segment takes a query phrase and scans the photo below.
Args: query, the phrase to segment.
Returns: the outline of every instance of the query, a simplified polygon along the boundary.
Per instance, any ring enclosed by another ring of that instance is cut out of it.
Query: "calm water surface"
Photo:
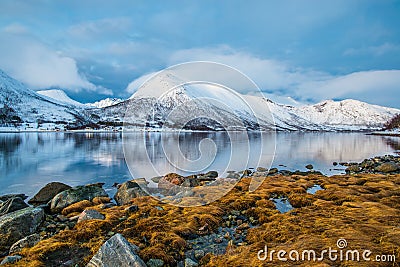
[[[310,163],[314,165],[315,169],[329,175],[343,172],[343,170],[334,170],[333,161],[358,161],[377,155],[400,153],[400,137],[369,136],[361,133],[277,133],[275,137],[268,134],[248,138],[244,132],[230,136],[226,133],[131,133],[128,139],[122,137],[121,133],[0,133],[0,195],[10,193],[24,193],[32,197],[47,182],[60,181],[72,186],[104,181],[106,189],[113,193],[112,183],[133,179],[125,160],[123,142],[129,141],[128,157],[131,171],[135,177],[154,174],[154,168],[161,175],[173,170],[166,159],[187,170],[197,166],[199,171],[216,170],[223,173],[229,170],[242,170],[241,162],[245,161],[247,167],[268,166],[271,160],[273,167],[292,170],[305,170],[304,166]],[[246,154],[260,154],[257,149],[261,144],[265,148],[257,159],[247,158]],[[202,155],[206,158],[213,158],[212,162],[201,161]],[[276,139],[276,148],[275,157],[273,151]],[[190,160],[183,161],[182,157]],[[189,172],[181,171],[184,175]]]

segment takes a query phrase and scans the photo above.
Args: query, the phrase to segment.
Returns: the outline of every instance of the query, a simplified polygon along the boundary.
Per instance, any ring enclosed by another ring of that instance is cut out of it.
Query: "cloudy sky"
[[[129,97],[135,90],[135,86],[144,76],[174,64],[195,60],[215,61],[233,66],[251,77],[267,95],[289,96],[299,101],[313,103],[326,99],[338,99],[353,98],[372,103],[400,108],[400,0],[347,0],[325,1],[316,0],[244,1],[148,1],[101,1],[1,0],[0,5],[0,68],[32,89],[63,88],[70,96],[83,103],[107,97]]]

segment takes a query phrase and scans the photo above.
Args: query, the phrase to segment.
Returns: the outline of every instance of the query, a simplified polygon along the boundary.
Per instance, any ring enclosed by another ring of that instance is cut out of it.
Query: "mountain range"
[[[389,108],[370,104],[351,99],[340,101],[327,100],[313,105],[305,105],[293,106],[276,103],[267,98],[260,96],[244,95],[233,93],[225,88],[207,85],[179,85],[179,78],[169,74],[162,78],[162,85],[173,89],[160,94],[157,87],[153,88],[142,87],[127,100],[112,98],[105,99],[94,103],[83,104],[70,98],[64,91],[56,89],[37,91],[30,90],[25,85],[9,76],[4,72],[0,70],[0,125],[4,126],[17,125],[23,123],[51,123],[76,127],[109,125],[120,126],[124,122],[127,127],[138,128],[159,129],[163,127],[167,129],[210,130],[254,130],[258,129],[267,130],[275,129],[285,131],[349,131],[374,130],[379,129],[390,119],[400,113],[399,109]]]

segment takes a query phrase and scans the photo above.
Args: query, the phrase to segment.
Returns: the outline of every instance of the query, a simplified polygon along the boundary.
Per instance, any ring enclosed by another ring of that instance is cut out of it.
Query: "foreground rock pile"
[[[25,203],[27,196],[20,194],[0,196],[0,264],[12,266],[220,266],[260,266],[267,263],[257,259],[257,252],[267,245],[272,249],[320,250],[335,246],[338,239],[345,238],[350,249],[368,248],[375,254],[392,254],[400,259],[400,175],[394,165],[399,166],[399,157],[386,156],[367,160],[357,164],[340,163],[347,167],[357,166],[361,169],[356,171],[348,170],[348,174],[328,177],[314,171],[312,166],[308,166],[309,171],[289,174],[284,171],[259,169],[231,174],[238,182],[228,194],[212,204],[196,207],[180,207],[166,204],[146,195],[141,186],[147,181],[141,179],[129,181],[119,185],[113,202],[104,189],[102,183],[73,187],[60,183],[51,183],[45,186],[28,202],[31,206]],[[195,177],[183,177],[176,174],[171,174],[153,179],[170,194],[174,185],[186,185],[192,188],[191,193],[178,196],[180,203],[187,203],[212,193],[213,182],[218,181],[218,174],[213,172]],[[392,264],[375,262],[334,262],[324,259],[317,266],[397,266]],[[273,199],[281,196],[288,200],[295,209],[282,213],[278,211]],[[255,192],[248,192],[251,177],[265,175],[265,181]],[[271,266],[282,266],[295,265],[274,258]],[[317,262],[299,262],[305,266],[316,266]],[[311,194],[310,189],[317,185],[322,189]]]

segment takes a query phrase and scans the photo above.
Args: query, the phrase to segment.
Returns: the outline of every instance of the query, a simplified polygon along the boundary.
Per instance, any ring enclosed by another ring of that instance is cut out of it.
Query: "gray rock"
[[[70,205],[83,200],[87,200],[91,201],[94,197],[109,197],[105,191],[101,186],[101,184],[94,184],[96,185],[77,186],[61,192],[56,195],[51,201],[50,208],[52,213],[57,213],[61,212],[61,210]]]
[[[121,266],[146,267],[146,265],[141,258],[137,255],[138,247],[131,244],[120,234],[116,234],[105,242],[99,250],[93,257],[87,265],[87,267],[117,267]]]
[[[54,198],[57,194],[62,192],[71,188],[71,186],[58,182],[52,182],[47,184],[42,188],[40,189],[38,193],[35,194],[33,198],[28,201],[28,203],[35,206],[48,203],[50,200]]]
[[[19,255],[16,255],[12,256],[8,256],[3,259],[0,264],[1,265],[9,264],[13,264],[22,259],[23,258]]]
[[[105,218],[105,216],[96,210],[90,209],[86,209],[88,210],[84,210],[79,216],[78,219],[78,223],[82,221],[97,219],[100,220],[104,220]]]
[[[29,207],[24,209],[20,210],[4,215],[0,217],[0,251],[9,250],[9,247],[17,241],[25,237],[34,233],[42,222],[44,218],[44,212],[42,208],[33,208]]]
[[[205,254],[204,250],[195,250],[194,253],[194,257],[198,260],[199,260],[205,256]]]
[[[118,205],[124,205],[130,203],[130,201],[134,198],[143,196],[147,196],[148,194],[144,191],[142,189],[139,185],[135,180],[131,180],[124,183],[120,185],[117,192],[114,197],[114,198]]]
[[[16,242],[12,245],[10,249],[9,254],[14,254],[12,253],[20,252],[23,248],[27,248],[35,246],[40,240],[40,235],[35,233],[35,234],[30,235]]]
[[[4,195],[0,196],[0,201],[4,201],[2,202],[9,200],[7,199],[18,197],[24,200],[28,198],[29,197],[24,194],[6,194],[8,195]]]
[[[0,203],[0,216],[28,207],[28,206],[24,201],[24,200],[19,197],[12,197],[14,198],[10,198],[4,202]]]
[[[152,259],[154,258],[150,259],[147,263],[147,266],[150,267],[162,267],[164,265],[164,261],[160,259]]]
[[[185,258],[184,265],[186,267],[197,267],[198,265],[198,263],[197,263],[193,260],[189,258]]]
[[[389,163],[383,163],[374,169],[377,170],[375,171],[386,173],[394,172],[398,170],[399,168],[400,167],[396,164],[392,162],[387,162]]]

